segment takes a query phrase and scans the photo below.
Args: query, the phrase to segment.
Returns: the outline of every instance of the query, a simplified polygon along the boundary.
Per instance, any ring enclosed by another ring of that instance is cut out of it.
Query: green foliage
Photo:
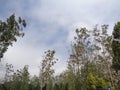
[[[14,73],[13,66],[10,64],[6,64],[6,71],[4,85],[2,85],[6,88],[8,89],[6,90],[11,90],[9,89],[14,90],[29,90],[29,77],[30,79],[29,75],[28,68],[27,64],[26,67],[25,65],[23,69],[19,70],[18,70],[15,72]]]
[[[113,68],[116,72],[114,74],[115,81],[114,81],[116,89],[119,89],[120,87],[120,82],[119,84],[120,80],[120,72],[119,74],[120,66],[120,22],[117,22],[114,27],[113,34],[112,48],[113,54],[112,66]]]
[[[27,65],[25,66],[24,67],[22,71],[22,77],[21,75],[22,79],[22,90],[29,90],[29,77],[28,66]]]
[[[16,20],[14,13],[13,15],[12,15],[5,21],[0,20],[0,58],[2,58],[4,53],[7,51],[8,47],[9,46],[13,44],[13,42],[16,42],[17,41],[17,37],[23,37],[24,35],[25,34],[21,32],[24,26],[25,27],[26,27],[26,23],[24,19],[20,19],[22,18],[20,16],[18,20]]]
[[[71,89],[69,90],[80,90],[85,89],[85,90],[89,89],[91,90],[95,90],[98,88],[106,89],[108,83],[113,84],[109,86],[113,86],[114,85],[113,80],[112,70],[111,67],[112,53],[111,44],[112,38],[111,36],[107,34],[108,25],[102,25],[101,28],[101,32],[97,27],[97,26],[92,30],[90,31],[85,28],[77,29],[76,31],[76,35],[75,40],[72,46],[72,53],[68,62],[68,79],[69,89],[71,86]]]
[[[106,81],[105,79],[101,77],[97,77],[91,73],[89,73],[87,79],[87,86],[88,90],[97,90],[99,88],[101,90],[106,90],[108,86],[111,86],[111,83]]]
[[[59,87],[59,85],[57,84],[55,84],[53,90],[60,90]]]
[[[117,24],[115,24],[113,32],[113,38],[116,39],[120,39],[120,22],[117,22]]]
[[[115,24],[113,32],[113,39],[112,43],[113,57],[113,67],[116,71],[120,70],[120,22],[117,22],[117,24]]]
[[[96,89],[96,78],[92,75],[94,74],[90,73],[89,74],[87,78],[87,83],[90,88],[94,90]]]
[[[40,85],[39,78],[37,76],[33,76],[31,80],[30,79],[29,90],[40,90]]]

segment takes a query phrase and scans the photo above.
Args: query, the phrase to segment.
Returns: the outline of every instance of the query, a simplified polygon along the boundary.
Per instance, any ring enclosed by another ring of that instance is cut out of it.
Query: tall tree
[[[25,20],[20,17],[16,20],[16,18],[14,14],[12,15],[8,18],[6,19],[8,20],[4,21],[0,20],[0,58],[2,58],[4,53],[7,51],[9,45],[10,46],[11,45],[12,47],[13,42],[16,42],[17,41],[17,37],[23,37],[24,35],[23,31],[22,33],[23,27],[26,27],[26,23]]]
[[[102,25],[101,32],[99,30],[98,33],[96,36],[95,34],[98,32],[94,31],[94,36],[95,45],[94,45],[96,49],[95,52],[96,56],[95,60],[96,59],[97,72],[98,71],[97,73],[100,73],[97,75],[101,76],[105,75],[103,76],[107,78],[105,79],[110,79],[112,83],[112,74],[111,70],[112,58],[112,50],[111,46],[112,42],[111,44],[112,40],[112,36],[107,33],[108,27],[108,25]]]
[[[22,89],[20,90],[29,90],[29,78],[28,65],[25,65],[22,71]]]
[[[73,44],[72,47],[72,55],[71,53],[70,58],[68,62],[68,75],[69,79],[68,77],[69,83],[68,81],[69,89],[72,90],[79,90],[84,88],[85,90],[86,85],[86,81],[87,75],[89,71],[88,70],[88,64],[90,60],[91,55],[89,54],[91,54],[91,50],[90,35],[89,31],[85,28],[80,28],[82,29],[76,29],[76,37],[73,39],[75,39]],[[85,84],[82,84],[83,83]]]
[[[113,32],[113,39],[112,43],[113,57],[113,65],[112,65],[114,69],[118,72],[119,69],[120,71],[120,22],[117,22],[117,24],[115,24]]]
[[[120,22],[117,22],[114,27],[113,34],[112,48],[113,54],[112,67],[115,69],[116,73],[114,73],[114,81],[116,89],[119,90],[120,86]]]
[[[98,29],[97,26],[92,30],[90,31],[85,28],[81,28],[79,31],[77,28],[76,32],[77,36],[75,38],[75,42],[72,47],[72,54],[70,55],[70,59],[68,63],[68,68],[69,74],[67,75],[74,78],[69,78],[71,82],[70,82],[67,82],[71,85],[69,85],[69,89],[71,87],[72,89],[69,90],[76,90],[85,89],[85,90],[87,89],[89,85],[88,84],[87,78],[90,73],[92,73],[96,76],[95,77],[106,79],[104,80],[107,81],[113,84],[113,78],[111,70],[111,62],[112,58],[111,53],[112,55],[111,46],[111,42],[112,38],[107,33],[108,25],[102,25],[101,30]],[[72,81],[76,83],[71,84]],[[97,85],[94,86],[97,88]],[[81,86],[81,87],[79,86],[80,84]],[[72,88],[74,87],[74,89]]]
[[[8,64],[7,62],[6,67],[6,71],[4,79],[4,86],[8,89],[10,89],[12,84],[13,83],[9,83],[11,82],[14,71],[13,66],[12,64]]]
[[[29,90],[40,90],[40,82],[39,84],[40,80],[39,82],[39,76],[38,78],[35,74],[31,79],[30,81]]]
[[[30,77],[29,79],[28,65],[25,65],[23,69],[18,70],[15,72],[14,73],[11,81],[12,83],[11,87],[13,87],[10,89],[15,90],[29,90],[29,81]]]
[[[43,59],[41,63],[40,70],[40,82],[41,90],[42,90],[43,86],[44,87],[48,90],[53,90],[48,88],[52,87],[51,86],[52,77],[54,72],[53,65],[57,62],[55,61],[59,60],[54,57],[55,53],[55,51],[49,50],[46,52],[45,53],[45,57],[44,55]]]

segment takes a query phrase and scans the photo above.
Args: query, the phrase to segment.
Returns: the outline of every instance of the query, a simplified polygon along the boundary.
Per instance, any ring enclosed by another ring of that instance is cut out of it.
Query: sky
[[[22,38],[18,38],[17,42],[13,43],[13,47],[9,47],[7,51],[4,55],[4,57],[1,63],[6,63],[13,64],[13,65],[15,69],[19,69],[24,67],[24,65],[29,65],[29,71],[31,75],[39,75],[39,71],[40,63],[44,54],[44,52],[50,49],[51,50],[55,50],[56,52],[55,57],[59,59],[59,60],[55,66],[55,69],[56,73],[60,73],[66,69],[67,61],[69,57],[70,51],[70,45],[75,35],[75,29],[77,28],[86,27],[89,29],[91,29],[97,24],[101,26],[103,24],[108,24],[109,28],[108,33],[111,33],[113,27],[116,22],[120,20],[120,9],[119,0],[0,0],[0,20],[6,20],[10,15],[14,13],[16,17],[20,16],[25,19],[27,23],[27,27],[24,30],[25,36]]]

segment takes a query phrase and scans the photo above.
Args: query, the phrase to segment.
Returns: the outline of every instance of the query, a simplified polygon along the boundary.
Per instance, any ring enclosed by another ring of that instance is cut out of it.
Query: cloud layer
[[[92,29],[92,27],[96,24],[100,24],[98,25],[105,24],[109,24],[110,28],[109,32],[111,32],[114,24],[118,21],[120,20],[120,13],[119,8],[120,10],[119,0],[67,0],[17,0],[11,0],[13,1],[7,0],[4,0],[0,1],[0,11],[2,12],[0,15],[0,19],[1,19],[5,20],[7,17],[13,13],[26,19],[27,23],[27,27],[24,32],[25,32],[25,37],[21,39],[22,38],[18,39],[18,40],[17,44],[16,42],[13,47],[9,47],[8,51],[6,52],[4,57],[6,61],[6,62],[11,63],[13,64],[15,68],[23,68],[24,65],[28,64],[29,66],[29,70],[32,75],[37,74],[38,76],[39,70],[39,63],[41,60],[45,50],[52,49],[56,50],[56,56],[60,59],[59,63],[55,66],[56,68],[56,72],[58,73],[64,70],[66,65],[66,60],[67,60],[69,56],[69,52],[68,52],[70,45],[71,41],[72,41],[75,34],[74,31],[77,28],[84,27],[84,26],[89,28]]]

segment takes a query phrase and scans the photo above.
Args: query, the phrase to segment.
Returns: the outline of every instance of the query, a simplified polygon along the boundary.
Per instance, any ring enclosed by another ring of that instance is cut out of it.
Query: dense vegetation
[[[30,73],[28,71],[28,65],[25,65],[24,68],[16,71],[14,71],[12,64],[6,64],[6,71],[4,80],[0,85],[0,90],[107,90],[108,87],[110,87],[114,90],[119,90],[120,86],[120,72],[119,74],[120,66],[120,22],[118,22],[115,26],[113,31],[113,35],[109,35],[107,32],[108,28],[108,25],[102,25],[100,30],[96,25],[91,31],[86,28],[84,28],[76,29],[76,35],[74,38],[74,40],[71,45],[71,53],[69,56],[69,60],[65,63],[67,63],[67,69],[60,74],[55,76],[54,74],[55,72],[53,67],[55,63],[59,60],[55,57],[55,51],[51,50],[46,51],[42,60],[40,67],[40,72],[39,76],[36,76],[30,77]],[[22,33],[21,32],[21,25],[26,26],[25,20],[19,18],[18,23],[15,19],[15,18],[14,14],[7,19],[7,22],[4,22],[0,21],[0,54],[2,59],[4,53],[9,45],[12,45],[12,42],[17,40],[15,36],[20,36],[24,34]]]

